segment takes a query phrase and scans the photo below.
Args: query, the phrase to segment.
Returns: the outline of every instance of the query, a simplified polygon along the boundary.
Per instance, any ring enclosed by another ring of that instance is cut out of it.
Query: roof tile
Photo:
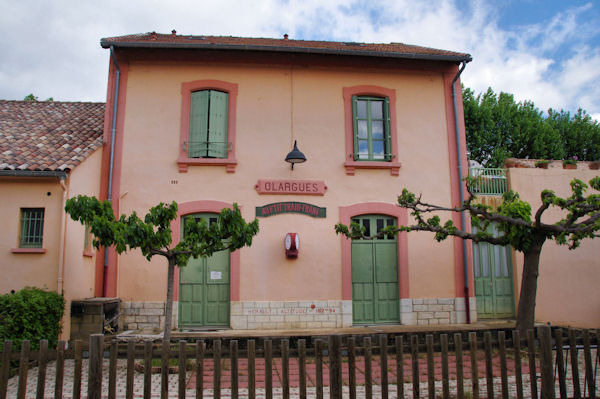
[[[49,171],[73,169],[95,150],[104,144],[102,140],[105,103],[77,102],[56,102],[16,101],[0,100],[0,170],[40,170]]]

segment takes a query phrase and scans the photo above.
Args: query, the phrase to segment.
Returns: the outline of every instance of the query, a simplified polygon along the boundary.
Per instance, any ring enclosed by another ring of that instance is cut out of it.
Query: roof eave
[[[63,181],[67,176],[69,171],[44,171],[22,170],[0,170],[0,177],[7,176],[15,177],[38,178],[57,178]]]
[[[453,62],[469,62],[473,60],[470,54],[445,55],[441,54],[429,54],[407,53],[385,52],[335,49],[303,47],[273,46],[247,45],[211,44],[192,43],[136,42],[112,42],[103,39],[100,44],[104,48],[110,48],[110,46],[125,48],[146,48],[169,49],[196,49],[219,50],[255,51],[296,53],[337,55],[352,56],[358,56],[405,59]]]

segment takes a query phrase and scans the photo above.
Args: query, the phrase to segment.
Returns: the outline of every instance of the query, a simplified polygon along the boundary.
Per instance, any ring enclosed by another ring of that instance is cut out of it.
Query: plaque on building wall
[[[297,213],[318,218],[326,218],[326,208],[300,202],[279,202],[270,204],[260,207],[256,207],[256,217],[266,217],[279,214],[290,213]]]
[[[297,195],[324,195],[327,188],[324,181],[308,180],[283,180],[259,179],[255,187],[259,194]]]

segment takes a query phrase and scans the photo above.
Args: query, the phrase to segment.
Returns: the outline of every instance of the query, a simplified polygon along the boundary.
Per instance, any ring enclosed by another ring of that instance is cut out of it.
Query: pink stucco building
[[[204,261],[177,271],[175,299],[176,323],[180,328],[229,327],[236,329],[337,327],[376,323],[430,324],[466,322],[465,281],[462,243],[456,239],[434,246],[428,234],[403,235],[378,242],[351,242],[334,234],[333,224],[358,219],[374,231],[384,225],[407,221],[407,212],[394,204],[402,186],[422,193],[432,200],[448,206],[460,203],[459,161],[466,173],[459,67],[472,59],[466,54],[407,45],[300,41],[287,39],[255,39],[151,33],[102,39],[101,45],[111,51],[105,140],[109,146],[111,129],[115,130],[112,176],[108,151],[104,152],[101,195],[110,197],[120,213],[143,212],[158,202],[177,201],[181,215],[207,215],[238,202],[247,220],[259,215],[260,231],[252,247]],[[123,302],[123,324],[130,328],[157,326],[161,319],[166,287],[166,265],[161,258],[148,262],[137,252],[119,256],[109,251],[104,283],[97,282],[97,295],[118,296]],[[286,258],[284,240],[287,233],[298,233],[300,246],[297,258]],[[295,143],[308,160],[292,168],[284,159]],[[103,256],[97,256],[98,269],[104,266]],[[317,216],[301,209],[321,209]]]

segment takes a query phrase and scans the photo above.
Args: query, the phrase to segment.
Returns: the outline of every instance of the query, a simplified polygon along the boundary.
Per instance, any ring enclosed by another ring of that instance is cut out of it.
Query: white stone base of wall
[[[244,330],[249,329],[308,329],[352,327],[352,300],[329,300],[327,301],[258,301],[230,302],[230,325],[232,329]],[[400,300],[400,325],[426,325],[459,324],[466,323],[465,298],[432,298],[418,299],[411,298]],[[122,302],[119,324],[121,330],[163,329],[165,320],[165,302]],[[470,300],[470,306],[471,322],[477,321],[476,301],[473,296]],[[176,328],[178,321],[178,303],[174,301],[172,328]]]
[[[452,324],[462,324],[466,323],[466,311],[464,298],[433,298],[419,299],[409,298],[400,300],[400,308],[401,314],[400,316],[401,324],[406,325],[429,325]],[[469,298],[471,322],[477,321],[476,301],[474,297]]]
[[[330,300],[328,301],[254,301],[232,302],[230,317],[232,329],[299,329],[322,328],[336,328],[352,326],[352,301]]]
[[[163,329],[165,322],[165,302],[121,302],[119,322],[119,326],[121,330],[132,330]],[[172,328],[176,328],[178,316],[178,303],[174,301],[173,305]]]

